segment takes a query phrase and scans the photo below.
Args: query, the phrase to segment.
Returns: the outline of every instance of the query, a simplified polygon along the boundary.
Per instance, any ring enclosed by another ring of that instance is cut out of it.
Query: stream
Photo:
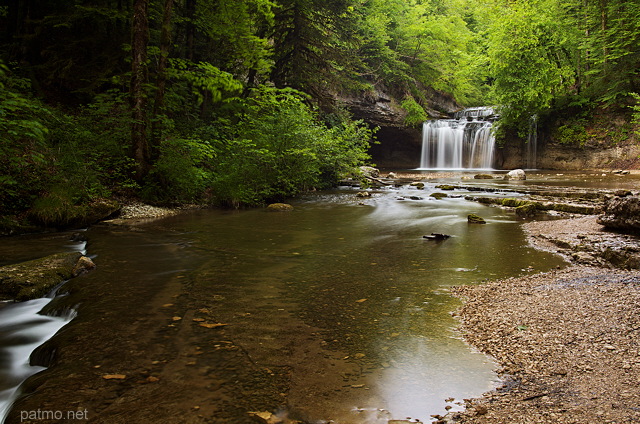
[[[295,210],[281,214],[259,209],[237,211],[199,210],[127,227],[102,224],[87,230],[87,250],[99,268],[64,285],[69,294],[54,300],[52,310],[77,310],[77,317],[60,330],[71,319],[41,316],[50,336],[59,331],[48,350],[61,351],[52,367],[32,378],[22,392],[38,391],[17,401],[6,422],[20,422],[20,414],[44,406],[55,410],[84,409],[95,422],[193,422],[236,423],[253,422],[249,411],[268,411],[311,423],[387,423],[389,419],[430,422],[433,415],[461,409],[462,399],[476,397],[499,385],[493,361],[466,344],[458,333],[454,310],[462,303],[449,293],[452,286],[549,270],[565,263],[556,255],[531,249],[513,212],[464,200],[465,190],[456,190],[440,201],[430,197],[437,183],[429,182],[423,191],[409,186],[371,190],[371,197],[356,198],[357,190],[347,188],[309,194],[292,201]],[[68,234],[3,239],[1,263],[28,259],[68,248]],[[9,305],[0,310],[0,349],[12,345],[5,336],[14,322],[24,312],[10,312]],[[15,377],[23,371],[12,368],[20,361],[3,359],[0,374]],[[484,217],[487,225],[469,225],[466,219],[471,212]],[[452,236],[445,240],[427,240],[421,236],[435,232]],[[32,315],[44,306],[36,301],[27,307]],[[106,380],[105,374],[123,375],[123,382]]]

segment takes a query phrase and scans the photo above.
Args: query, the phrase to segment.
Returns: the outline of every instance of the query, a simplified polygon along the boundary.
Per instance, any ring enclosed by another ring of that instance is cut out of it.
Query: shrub
[[[222,204],[235,206],[244,205],[257,205],[272,201],[280,201],[308,189],[326,187],[334,183],[344,174],[351,171],[368,159],[367,151],[373,131],[359,122],[344,120],[330,128],[323,123],[317,111],[305,103],[305,98],[301,93],[290,89],[281,90],[264,87],[255,90],[247,100],[237,100],[239,112],[233,125],[229,126],[230,139],[217,142],[216,147],[218,154],[216,162],[213,166],[214,173],[212,187],[216,200]]]

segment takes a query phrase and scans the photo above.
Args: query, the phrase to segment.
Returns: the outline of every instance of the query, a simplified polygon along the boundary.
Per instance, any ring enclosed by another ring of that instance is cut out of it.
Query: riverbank
[[[640,320],[637,310],[640,299],[640,271],[628,271],[574,263],[565,269],[456,288],[454,293],[466,301],[459,313],[462,333],[470,344],[497,360],[504,385],[480,398],[466,401],[466,411],[451,414],[443,422],[460,423],[621,423],[640,421],[640,392],[636,389],[640,383],[640,346],[638,339]],[[525,225],[532,244],[538,248],[555,250],[566,255],[559,245],[548,241],[566,238],[587,239],[599,237],[606,243],[619,236],[601,230],[593,216],[584,218],[532,222]]]

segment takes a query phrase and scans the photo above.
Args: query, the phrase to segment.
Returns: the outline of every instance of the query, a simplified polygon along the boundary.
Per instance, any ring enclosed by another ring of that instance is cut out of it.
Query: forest
[[[295,195],[308,189],[329,187],[370,160],[368,149],[377,129],[354,119],[340,101],[341,95],[363,95],[383,86],[406,112],[406,126],[418,125],[428,118],[426,87],[452,96],[460,106],[498,105],[501,116],[497,132],[506,144],[523,133],[532,114],[543,120],[562,116],[568,123],[561,128],[567,143],[578,142],[595,108],[616,110],[631,122],[640,118],[640,1],[630,0],[280,0],[9,0],[0,10],[0,227],[7,228],[25,220],[47,226],[64,226],[100,199],[138,198],[153,204],[201,203],[226,207],[256,206]]]

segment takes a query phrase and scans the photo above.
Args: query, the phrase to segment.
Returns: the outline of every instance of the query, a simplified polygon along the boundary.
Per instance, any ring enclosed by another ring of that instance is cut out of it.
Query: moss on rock
[[[284,212],[293,210],[294,208],[292,205],[284,203],[274,203],[267,206],[267,210],[269,211],[280,212]]]
[[[516,207],[515,210],[516,215],[522,217],[530,217],[535,216],[538,211],[538,208],[534,202],[533,202],[526,204]]]
[[[62,282],[77,276],[95,267],[92,261],[84,256],[79,251],[69,253],[61,253],[17,264],[0,267],[0,300],[13,299],[23,301],[44,296],[50,290]]]
[[[468,219],[468,223],[473,224],[486,224],[486,222],[483,218],[476,214],[469,214],[467,218]]]

